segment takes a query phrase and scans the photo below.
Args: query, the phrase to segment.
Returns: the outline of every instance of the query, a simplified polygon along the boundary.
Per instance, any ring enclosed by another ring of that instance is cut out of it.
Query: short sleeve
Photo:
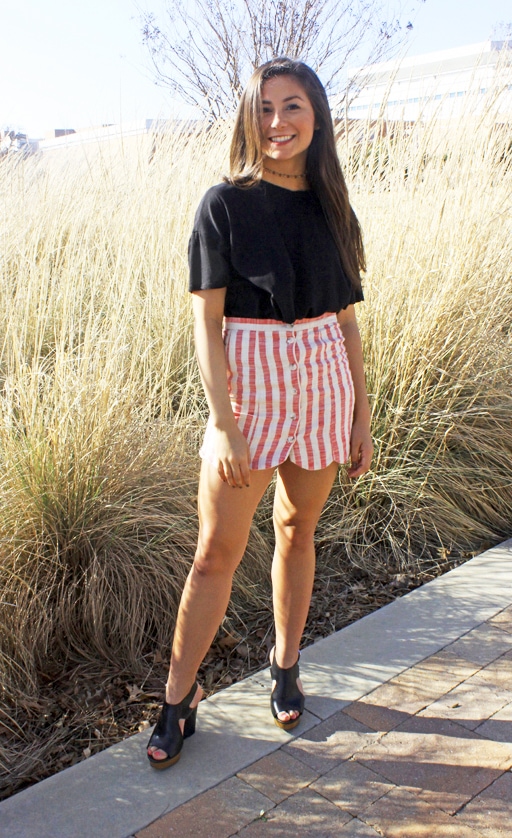
[[[215,186],[206,193],[201,202],[196,213],[193,230],[189,242],[188,250],[189,268],[189,291],[195,291],[227,287],[233,272],[230,256],[230,225],[225,205],[218,193]]]
[[[358,288],[353,285],[349,278],[344,275],[343,291],[342,291],[344,298],[343,303],[340,310],[344,310],[349,306],[364,301],[364,293],[360,284]]]
[[[359,288],[355,288],[352,285],[351,296],[351,304],[352,304],[364,301],[364,295],[361,286]]]

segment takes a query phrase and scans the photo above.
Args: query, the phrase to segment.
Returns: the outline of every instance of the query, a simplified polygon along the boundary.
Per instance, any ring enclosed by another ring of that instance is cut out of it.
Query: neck
[[[264,171],[277,177],[285,178],[289,179],[306,180],[307,178],[306,172],[295,174],[280,172],[266,166],[264,166]]]
[[[284,171],[272,160],[268,158],[263,161],[262,179],[274,184],[294,191],[305,190],[309,188],[306,171]]]

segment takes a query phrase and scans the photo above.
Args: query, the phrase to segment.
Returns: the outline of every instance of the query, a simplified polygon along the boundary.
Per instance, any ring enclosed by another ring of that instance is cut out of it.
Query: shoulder
[[[212,207],[222,206],[224,189],[225,184],[221,183],[211,187],[205,192],[198,205],[198,213],[202,210],[206,210]]]
[[[258,184],[249,188],[243,188],[227,182],[223,182],[210,187],[204,195],[200,203],[200,207],[216,207],[223,206],[228,210],[232,207],[251,204],[260,201],[264,198],[264,192],[262,186]]]
[[[193,230],[200,232],[213,226],[217,228],[225,226],[227,221],[227,215],[224,194],[224,184],[218,184],[208,189],[200,201],[195,214]]]
[[[260,186],[255,186],[248,189],[242,188],[229,183],[223,182],[210,187],[203,196],[200,202],[195,216],[194,229],[199,230],[205,225],[213,224],[221,227],[227,224],[231,226],[239,217],[239,213],[251,207],[256,207],[264,198],[263,191]]]

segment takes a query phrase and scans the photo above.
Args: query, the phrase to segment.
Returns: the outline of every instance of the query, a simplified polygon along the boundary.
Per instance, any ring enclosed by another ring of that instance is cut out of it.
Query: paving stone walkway
[[[213,838],[274,836],[307,838],[510,838],[512,832],[512,540],[484,554],[305,650],[300,661],[309,707],[293,736],[272,725],[268,708],[269,674],[262,672],[200,704],[198,733],[186,742],[181,761],[166,772],[152,772],[143,757],[148,734],[136,736],[0,803],[0,838],[160,838]]]
[[[170,812],[147,828],[136,833],[137,838],[165,838],[169,836],[204,838],[299,836],[377,838],[430,838],[434,836],[460,838],[500,838],[512,835],[512,611],[510,606],[434,655],[418,663],[281,748],[240,771],[236,775]]]

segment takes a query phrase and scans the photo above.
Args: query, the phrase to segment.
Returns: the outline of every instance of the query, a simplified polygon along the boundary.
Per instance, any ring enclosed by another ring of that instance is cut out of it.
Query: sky
[[[40,137],[53,128],[79,128],[151,118],[190,115],[185,108],[154,83],[142,39],[135,0],[19,0],[9,3],[4,0],[0,8],[0,59],[3,71],[0,75],[0,127],[8,126],[26,133],[33,138]],[[496,24],[512,22],[511,0],[417,0],[418,11],[413,20],[415,25],[408,38],[408,56],[477,43],[490,38]],[[145,6],[152,9],[151,0]],[[155,11],[161,3],[155,1]]]

